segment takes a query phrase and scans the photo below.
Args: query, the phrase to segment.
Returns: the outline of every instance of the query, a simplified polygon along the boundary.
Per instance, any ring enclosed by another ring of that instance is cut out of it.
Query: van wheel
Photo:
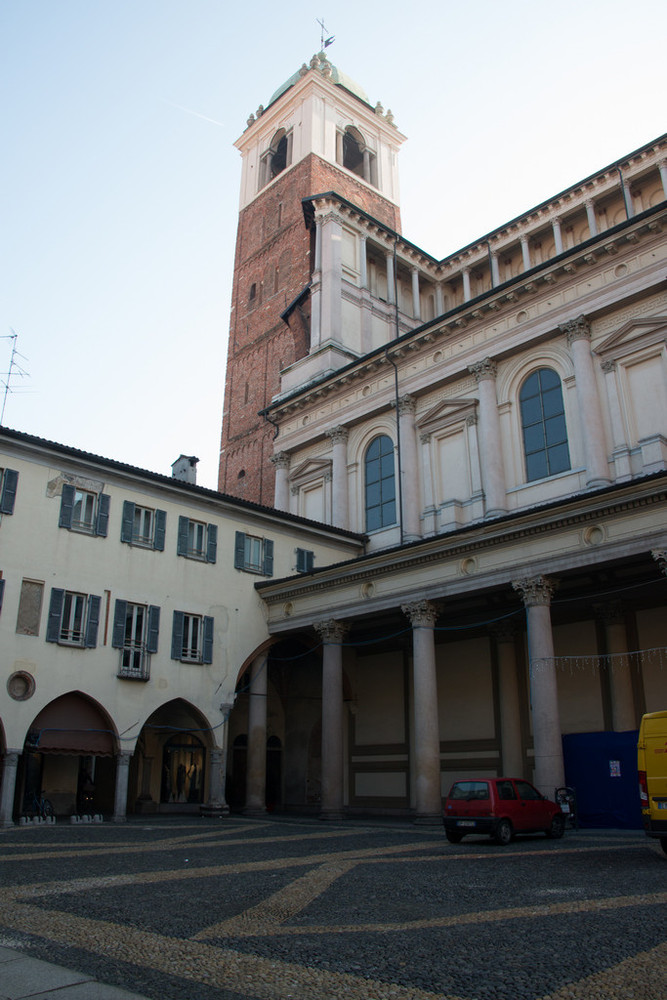
[[[551,839],[559,839],[563,837],[565,828],[565,821],[563,815],[554,815],[549,829],[545,831],[547,837]]]
[[[661,846],[663,850],[664,853],[667,854],[667,837],[661,837],[660,840]]]
[[[450,844],[455,844],[460,843],[463,835],[459,833],[452,831],[448,830],[445,832],[446,838]]]
[[[513,830],[511,822],[507,819],[502,819],[497,824],[494,836],[495,842],[500,845],[505,846],[512,840],[513,834]]]

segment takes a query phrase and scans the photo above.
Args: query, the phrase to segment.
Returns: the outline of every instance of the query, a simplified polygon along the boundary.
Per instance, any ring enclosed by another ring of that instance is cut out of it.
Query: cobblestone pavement
[[[447,844],[441,827],[353,822],[334,824],[309,821],[233,819],[137,819],[125,825],[17,828],[0,833],[0,945],[85,973],[100,981],[160,1000],[496,1000],[663,1000],[667,995],[667,857],[640,832],[569,831],[561,842],[538,836],[520,839],[503,848],[474,836],[455,846]]]

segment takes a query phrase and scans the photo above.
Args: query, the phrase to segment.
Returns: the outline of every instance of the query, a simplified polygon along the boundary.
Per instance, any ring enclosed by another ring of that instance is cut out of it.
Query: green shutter
[[[148,620],[146,642],[146,651],[149,653],[156,653],[158,649],[159,623],[160,617],[160,608],[157,606],[148,606]]]
[[[274,544],[272,540],[268,539],[264,539],[263,544],[263,572],[265,576],[273,576],[273,552]]]
[[[245,568],[245,540],[246,536],[244,532],[236,531],[235,536],[234,563],[234,568],[242,570]]]
[[[46,634],[46,641],[58,643],[60,636],[62,613],[65,591],[59,588],[52,588],[48,616]]]
[[[214,618],[204,615],[203,623],[202,663],[210,665],[213,661]]]
[[[2,481],[2,492],[0,496],[0,513],[9,514],[13,514],[18,478],[18,472],[10,469],[5,469],[4,475]]]
[[[173,611],[172,639],[171,658],[175,660],[182,660],[184,621],[184,613],[180,611]]]
[[[215,563],[217,554],[217,526],[214,524],[208,524],[207,531],[207,544],[206,561],[210,563]]]
[[[179,516],[177,543],[177,555],[182,556],[188,556],[188,535],[190,519],[183,516]]]
[[[97,536],[107,537],[110,503],[110,496],[106,494],[100,494],[98,498],[98,506],[96,526],[95,532]]]
[[[115,604],[114,617],[112,631],[112,640],[111,644],[113,648],[122,649],[125,643],[125,634],[127,611],[127,601],[116,599]]]
[[[166,511],[162,510],[155,510],[155,521],[153,545],[154,550],[160,551],[164,551],[165,545],[166,521]]]
[[[86,648],[94,648],[97,644],[97,640],[101,602],[101,597],[94,595],[89,595],[88,600],[88,610],[85,633],[85,642],[84,644]]]
[[[75,493],[75,488],[70,484],[65,483],[62,487],[61,502],[59,518],[59,527],[70,529],[72,525],[73,509]]]
[[[125,500],[123,504],[121,527],[121,542],[131,544],[133,540],[134,522],[135,509],[136,505],[131,501]]]

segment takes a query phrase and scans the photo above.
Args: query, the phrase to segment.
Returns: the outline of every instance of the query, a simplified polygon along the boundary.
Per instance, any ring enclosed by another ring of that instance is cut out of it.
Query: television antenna
[[[9,393],[16,391],[12,385],[12,379],[21,378],[29,378],[28,373],[17,359],[27,362],[27,359],[17,351],[17,342],[18,336],[14,330],[10,328],[12,333],[6,336],[0,337],[0,339],[7,339],[12,341],[12,347],[8,372],[0,374],[0,386],[4,388],[3,397],[2,408],[0,412],[0,427],[4,422],[4,417],[7,400]]]
[[[335,40],[335,36],[324,37],[328,35],[328,30],[325,25],[323,19],[316,18],[317,23],[320,25],[321,31],[320,52],[324,52],[325,48],[332,44]]]

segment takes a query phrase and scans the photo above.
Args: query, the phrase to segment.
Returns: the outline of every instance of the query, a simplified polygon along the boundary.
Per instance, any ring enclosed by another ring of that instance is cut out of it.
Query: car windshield
[[[449,798],[456,800],[489,799],[489,791],[487,782],[483,781],[459,781],[454,784],[450,791]]]

